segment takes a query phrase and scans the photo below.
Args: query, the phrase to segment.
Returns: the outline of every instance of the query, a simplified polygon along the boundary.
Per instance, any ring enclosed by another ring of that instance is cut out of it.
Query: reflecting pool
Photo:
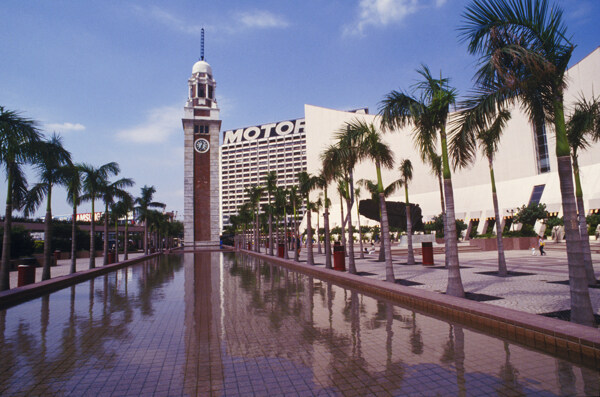
[[[447,322],[310,277],[247,257],[215,252],[164,256],[141,263],[0,312],[0,395],[301,395],[347,395],[352,396],[381,395],[494,395],[509,396],[600,395],[600,381],[598,372]]]

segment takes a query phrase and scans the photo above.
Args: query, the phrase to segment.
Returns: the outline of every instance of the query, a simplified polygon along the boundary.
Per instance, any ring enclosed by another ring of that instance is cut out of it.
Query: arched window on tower
[[[200,83],[197,84],[197,89],[198,97],[200,98],[204,98],[206,97],[205,92],[205,88],[204,84]]]

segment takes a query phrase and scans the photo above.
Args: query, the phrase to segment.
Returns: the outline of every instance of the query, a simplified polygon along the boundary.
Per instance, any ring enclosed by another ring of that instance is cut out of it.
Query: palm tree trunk
[[[380,204],[380,246],[379,251],[378,262],[385,262],[385,257],[386,259],[385,252],[385,243],[383,237],[382,228],[382,223],[381,218],[382,220],[381,213],[381,202]]]
[[[124,260],[128,260],[128,214],[126,213],[125,225],[124,236]]]
[[[361,226],[360,221],[360,219],[359,206],[357,201],[357,221],[359,233],[359,240],[360,254],[359,258],[364,260],[364,254],[363,239]],[[357,200],[358,202],[358,197]]]
[[[108,263],[108,258],[109,236],[108,237],[109,230],[109,222],[108,203],[106,203],[105,206],[104,227],[104,238],[103,251],[104,255],[103,260],[103,266],[106,266]]]
[[[554,99],[554,117],[556,140],[556,151],[561,192],[569,273],[571,304],[571,321],[580,324],[591,326],[595,324],[588,286],[588,278],[585,270],[584,263],[582,242],[577,220],[577,212],[573,182],[573,172],[564,118],[563,100],[562,95]]]
[[[324,235],[325,257],[325,266],[328,270],[332,268],[332,261],[331,257],[332,253],[331,248],[330,234],[329,223],[329,207],[327,201],[327,189],[325,186],[324,193],[325,202],[324,221],[324,231],[325,237]]]
[[[449,164],[448,157],[446,134],[444,129],[440,130],[442,149],[443,174],[444,190],[446,202],[446,217],[447,223],[446,227],[447,231],[445,235],[445,243],[447,247],[448,267],[448,283],[446,293],[451,296],[464,297],[464,290],[461,277],[459,263],[455,214],[453,189]]]
[[[438,176],[439,189],[440,193],[441,207],[443,224],[444,236],[447,234],[447,221],[446,217],[445,200],[443,186],[442,177],[440,173]],[[445,243],[444,245],[445,259],[445,268],[448,268],[449,255],[448,254],[448,247]]]
[[[312,227],[311,210],[307,209],[307,262],[308,265],[314,265],[313,245],[312,240]],[[310,206],[309,200],[307,196],[307,208]]]
[[[571,160],[569,156],[562,156],[557,158],[563,210],[563,214],[569,273],[571,304],[571,321],[580,324],[591,326],[594,324],[593,311],[589,294],[588,287],[589,280],[584,266],[583,249],[579,226],[578,227],[575,199],[572,178]]]
[[[494,172],[493,167],[493,162],[491,157],[488,157],[492,191],[492,195],[495,217],[497,233],[496,232],[497,239],[498,261],[498,276],[503,277],[507,277],[507,269],[504,250],[503,245],[502,232],[503,232],[501,224],[497,195]]]
[[[341,242],[344,249],[344,255],[347,256],[346,243],[347,245],[346,238],[346,234],[345,222],[343,205],[343,201],[344,201],[342,196],[340,193],[340,206],[341,216],[340,220],[341,226]]]
[[[294,203],[294,213],[293,217],[294,223],[294,231],[295,237],[294,239],[295,243],[293,248],[294,250],[294,259],[297,263],[299,260],[299,247],[301,246],[299,232],[299,228],[297,216],[296,207]]]
[[[2,258],[0,266],[1,270],[0,288],[1,292],[10,289],[10,259],[11,237],[12,204],[12,186],[13,180],[11,170],[7,169],[7,193],[4,226]]]
[[[317,213],[317,225],[316,234],[317,238],[318,254],[322,254],[323,253],[321,244],[320,235],[320,214],[318,210]]]
[[[260,253],[261,252],[260,248],[259,233],[259,212],[257,207],[255,219],[255,229],[254,233],[255,247],[255,251]],[[258,203],[257,206],[258,207]]]
[[[395,278],[393,268],[391,252],[391,245],[389,231],[389,227],[387,211],[384,193],[379,193],[380,208],[381,214],[381,224],[382,228],[381,232],[382,236],[381,240],[384,246],[385,254],[386,281],[390,282],[395,283]]]
[[[272,218],[272,214],[270,198],[269,196],[269,241],[269,255],[272,256],[274,255],[273,241],[273,237]]]
[[[73,206],[72,225],[71,248],[71,257],[70,274],[76,273],[76,255],[77,257],[76,251],[77,247],[76,234],[77,225],[76,224],[77,206],[75,203]],[[76,202],[76,198],[74,196],[74,202]]]
[[[95,204],[94,199],[92,196],[91,205],[91,212],[90,235],[90,255],[89,268],[91,269],[95,268],[95,221],[94,223],[95,217]]]
[[[51,245],[52,233],[52,225],[51,202],[51,186],[49,186],[47,196],[47,205],[45,217],[44,234],[44,266],[42,272],[42,282],[51,278],[51,267],[53,258],[52,257]]]
[[[115,262],[119,262],[119,244],[118,225],[118,220],[116,215],[115,218]]]
[[[591,286],[598,284],[595,276],[592,262],[587,223],[580,177],[580,175],[577,157],[573,156],[572,158],[575,183],[575,191],[579,224],[579,229],[582,241],[582,245],[584,258],[584,265],[588,279],[588,284]]]
[[[412,239],[412,225],[411,210],[408,193],[408,188],[407,186],[408,182],[409,181],[405,180],[405,198],[406,204],[405,208],[407,223],[407,234],[408,252],[407,265],[414,265],[415,263],[413,248]]]
[[[284,254],[284,259],[289,259],[288,244],[288,225],[287,214],[288,213],[284,212],[284,241],[285,245]]]
[[[148,255],[149,251],[148,250],[148,220],[146,219],[144,219],[144,249],[145,255]],[[195,245],[195,242],[194,243]]]
[[[351,199],[347,198],[346,200],[348,213],[347,212],[348,222],[348,248],[349,262],[348,260],[349,266],[349,273],[354,274],[357,272],[354,255],[353,227],[352,223],[351,210],[352,206]]]

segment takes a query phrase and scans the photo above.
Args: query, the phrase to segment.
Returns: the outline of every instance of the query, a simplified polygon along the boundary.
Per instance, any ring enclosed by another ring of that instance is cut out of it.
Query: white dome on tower
[[[212,69],[210,65],[205,61],[203,60],[199,60],[201,61],[196,62],[193,66],[192,74],[203,73],[209,74],[212,75]]]

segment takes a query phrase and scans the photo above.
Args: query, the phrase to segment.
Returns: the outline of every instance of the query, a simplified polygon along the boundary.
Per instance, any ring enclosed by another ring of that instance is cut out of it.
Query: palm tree
[[[451,105],[455,103],[457,94],[455,89],[450,87],[448,78],[435,79],[427,66],[423,65],[417,72],[424,79],[413,86],[420,94],[420,98],[413,97],[407,93],[396,91],[389,92],[381,103],[380,113],[382,117],[382,125],[387,129],[399,129],[412,123],[415,133],[413,137],[418,148],[422,155],[435,147],[438,135],[441,143],[446,214],[446,225],[445,242],[448,247],[447,251],[448,261],[448,283],[446,293],[453,296],[464,297],[464,290],[460,274],[455,217],[454,199],[450,166],[448,157],[446,127],[447,120]]]
[[[287,215],[286,211],[287,203],[287,190],[282,187],[277,187],[273,193],[275,213],[276,215],[276,224],[278,225],[276,233],[276,240],[278,247],[282,240],[283,242],[284,250],[284,258],[288,259],[287,258],[287,244],[286,240],[287,234]],[[281,221],[283,217],[284,223],[284,235],[283,239],[280,238]]]
[[[124,188],[133,186],[134,184],[133,180],[129,178],[122,178],[111,183],[107,183],[101,190],[101,199],[105,202],[104,231],[104,248],[103,246],[104,253],[103,264],[105,267],[108,263],[109,239],[109,222],[110,224],[109,208],[115,201],[117,199],[123,198],[129,194]],[[116,230],[115,235],[115,260],[118,260],[118,233]]]
[[[437,177],[438,181],[439,189],[440,193],[441,213],[442,215],[444,235],[448,234],[447,233],[447,227],[446,229],[447,221],[446,216],[444,195],[443,186],[442,159],[440,155],[438,154],[431,147],[431,150],[426,150],[422,155],[422,160],[429,165],[432,173]],[[448,245],[445,244],[444,248],[445,252],[445,268],[448,268]]]
[[[77,164],[72,164],[65,167],[66,175],[67,202],[72,205],[73,210],[72,215],[71,256],[70,274],[76,273],[77,242],[76,239],[77,233],[77,208],[81,201],[82,185],[82,174],[81,165]]]
[[[293,248],[294,250],[294,259],[297,263],[299,260],[299,252],[298,248],[300,244],[298,225],[297,212],[302,205],[301,197],[298,193],[298,186],[294,185],[290,187],[288,195],[289,201],[293,215],[294,239],[295,243]]]
[[[340,197],[341,223],[341,229],[342,245],[348,248],[348,271],[353,274],[356,274],[356,268],[354,254],[353,232],[351,212],[353,199],[353,170],[356,164],[359,160],[359,147],[358,147],[355,133],[346,125],[336,136],[337,140],[336,144],[328,146],[322,153],[321,157],[323,165],[323,169],[329,181],[336,179],[338,182],[338,193]],[[348,211],[346,217],[344,217],[343,205],[345,200]],[[345,231],[346,222],[348,225],[348,239],[346,242]]]
[[[282,217],[284,230],[283,236],[284,254],[284,259],[289,259],[288,246],[288,211],[287,213],[289,203],[288,198],[290,192],[288,188],[278,187],[275,192],[274,196],[279,216]]]
[[[4,223],[4,231],[2,247],[2,257],[0,265],[0,292],[10,288],[9,265],[11,240],[10,242],[12,214],[13,209],[20,209],[27,191],[27,182],[21,166],[26,163],[31,163],[35,158],[35,147],[42,137],[34,121],[22,117],[14,111],[9,111],[0,105],[0,163],[5,169],[7,180],[7,193]]]
[[[269,243],[269,255],[274,256],[273,239],[272,221],[273,213],[272,212],[273,208],[271,204],[271,200],[277,186],[277,175],[276,171],[270,171],[267,175],[265,180],[265,184],[267,193],[268,201],[269,231],[269,235],[268,239]]]
[[[259,224],[259,218],[260,200],[265,190],[264,186],[258,186],[254,185],[245,188],[245,192],[248,197],[250,203],[254,213],[255,222],[254,231],[254,237],[255,251],[260,253],[260,247]]]
[[[475,159],[475,151],[478,143],[488,161],[488,165],[491,179],[492,197],[494,209],[497,234],[496,232],[498,255],[498,276],[507,277],[507,269],[503,245],[501,220],[499,210],[493,165],[494,156],[498,149],[502,131],[511,116],[509,111],[504,110],[499,112],[497,116],[489,126],[486,122],[477,121],[472,113],[467,109],[462,111],[457,121],[459,126],[457,133],[453,135],[450,145],[450,149],[453,155],[454,162],[455,166],[464,167],[472,163]]]
[[[305,171],[298,173],[299,189],[301,195],[303,196],[306,203],[307,237],[307,265],[314,265],[313,247],[312,238],[313,234],[312,229],[311,213],[314,206],[311,204],[309,194],[317,185],[317,178],[313,176]]]
[[[405,189],[405,196],[406,206],[405,206],[407,225],[407,234],[408,252],[407,265],[414,265],[415,263],[412,240],[412,230],[411,209],[409,200],[408,187],[409,181],[411,181],[413,176],[413,169],[411,161],[408,159],[403,159],[400,164],[399,170],[401,177],[401,182]]]
[[[322,198],[320,193],[319,197],[315,203],[315,210],[317,213],[317,228],[316,230],[317,238],[318,254],[323,254],[322,249],[320,235],[320,212],[324,205]],[[319,183],[320,183],[319,177],[317,175],[315,178],[315,187],[320,187]]]
[[[119,165],[115,162],[110,162],[98,167],[86,164],[85,163],[81,165],[81,170],[83,177],[82,191],[86,192],[80,197],[80,201],[91,201],[91,207],[90,240],[90,258],[89,267],[90,269],[95,268],[95,201],[101,198],[102,189],[108,184],[108,177],[111,175],[117,175],[120,171]]]
[[[149,186],[145,185],[141,188],[140,197],[136,198],[135,201],[136,209],[138,213],[137,219],[144,222],[144,249],[145,255],[148,255],[148,226],[146,220],[148,215],[148,211],[152,208],[164,208],[167,206],[163,203],[159,202],[153,202],[153,196],[156,191],[155,186]]]
[[[323,203],[324,201],[324,238],[325,260],[325,266],[328,270],[332,268],[331,254],[332,255],[330,234],[329,223],[329,211],[330,201],[327,196],[327,193],[329,178],[328,174],[323,171],[321,171],[317,177],[317,186],[323,190],[324,198]]]
[[[341,179],[338,180],[337,190],[339,197],[340,210],[340,214],[341,226],[340,224],[341,232],[341,243],[344,248],[344,255],[348,257],[348,253],[346,251],[347,242],[346,235],[346,219],[344,215],[344,202],[347,196],[347,193],[345,181]],[[349,263],[349,269],[350,273],[354,273],[350,269],[351,267]]]
[[[50,272],[52,261],[52,251],[51,247],[52,235],[52,213],[51,209],[52,187],[56,185],[65,185],[67,181],[67,175],[65,167],[71,162],[71,155],[63,146],[61,137],[54,133],[50,138],[39,143],[37,147],[37,154],[34,166],[37,170],[40,181],[28,192],[25,200],[24,213],[27,217],[33,214],[46,197],[46,208],[44,234],[44,264],[42,274],[42,281],[50,279],[51,275]]]
[[[133,211],[134,205],[134,197],[130,194],[125,194],[120,200],[122,216],[125,216],[124,242],[124,248],[123,246],[124,254],[124,260],[128,260],[128,245],[129,240],[128,235],[128,229],[129,221],[128,216],[130,211]]]
[[[567,85],[565,73],[575,46],[567,37],[566,27],[562,20],[562,10],[557,7],[550,8],[548,0],[473,0],[463,15],[464,23],[460,28],[462,37],[468,44],[469,52],[480,56],[480,68],[476,73],[476,82],[480,90],[481,113],[488,114],[499,107],[503,108],[518,102],[523,106],[536,129],[542,129],[545,121],[553,122],[554,126],[558,172],[560,182],[570,281],[571,307],[571,321],[590,326],[594,324],[593,310],[588,289],[588,278],[584,266],[582,242],[577,217],[577,209],[574,191],[571,155],[564,115],[564,90]]]
[[[580,98],[575,105],[573,113],[567,123],[567,134],[571,151],[575,184],[575,192],[577,204],[577,209],[579,217],[579,229],[582,240],[584,255],[584,265],[587,275],[589,285],[594,286],[597,282],[593,269],[585,209],[584,205],[578,158],[578,152],[585,149],[589,146],[588,139],[591,138],[596,141],[600,138],[600,98],[594,98],[589,102],[584,98]]]
[[[360,253],[359,257],[360,259],[364,259],[364,254],[363,239],[361,226],[360,221],[359,203],[359,199],[361,194],[361,190],[359,186],[354,189],[354,195],[357,202],[356,210],[357,214],[357,222],[359,233],[359,245]]]
[[[380,211],[382,241],[385,258],[386,281],[394,283],[395,279],[392,262],[391,247],[387,209],[385,202],[385,192],[381,172],[382,167],[389,169],[394,167],[394,157],[392,152],[388,145],[382,141],[380,133],[373,123],[367,123],[363,121],[357,120],[348,126],[362,136],[363,141],[361,151],[361,157],[373,161],[376,169],[378,194]]]

